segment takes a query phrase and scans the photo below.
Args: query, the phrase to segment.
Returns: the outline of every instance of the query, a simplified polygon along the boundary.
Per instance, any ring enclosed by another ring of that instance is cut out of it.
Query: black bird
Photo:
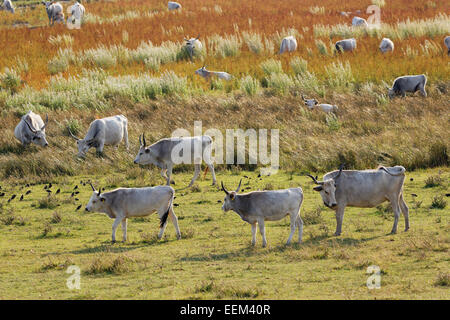
[[[74,198],[75,201],[79,201],[79,199],[78,198]]]
[[[28,184],[27,183],[25,187],[27,188],[31,185]]]
[[[180,205],[176,203],[172,204],[176,207],[178,207]]]
[[[416,197],[418,197],[418,195],[414,193],[412,193],[411,196]]]
[[[24,198],[23,193],[20,198],[20,200],[21,202]]]
[[[79,194],[81,192],[77,191],[75,192],[73,193],[75,194]]]
[[[79,205],[76,209],[76,211],[80,209],[82,205]]]
[[[49,184],[48,188],[52,188],[52,183],[49,183]]]
[[[25,194],[27,195],[31,193],[31,190],[28,190]]]
[[[3,192],[1,194],[0,192],[0,197],[2,197],[6,194]]]
[[[44,190],[47,190],[48,186],[46,184],[44,187]]]
[[[260,172],[257,177],[260,178],[261,176]]]
[[[243,177],[248,179],[248,176],[244,175],[245,176]]]
[[[16,196],[14,193],[8,201],[8,203],[11,201],[16,198]]]
[[[217,200],[217,203],[221,203],[223,201],[221,200]]]
[[[73,190],[74,190],[78,189],[78,185],[76,185]]]
[[[410,178],[410,181],[414,181],[414,179],[412,178]]]
[[[71,195],[72,198],[74,196],[74,192],[72,192]]]
[[[57,189],[56,194],[59,194],[60,193],[60,189]]]
[[[446,197],[450,197],[450,193],[446,193],[445,197],[446,195]]]
[[[52,191],[50,189],[47,189],[46,191],[49,195]]]

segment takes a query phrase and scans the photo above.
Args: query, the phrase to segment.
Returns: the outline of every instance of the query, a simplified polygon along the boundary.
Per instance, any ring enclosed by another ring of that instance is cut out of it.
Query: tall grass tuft
[[[333,62],[329,65],[325,67],[326,72],[327,76],[326,82],[329,87],[342,92],[348,91],[353,88],[353,83],[354,79],[351,68],[350,64],[347,60],[344,65],[342,62]]]
[[[263,71],[265,75],[269,76],[274,73],[283,73],[282,65],[280,60],[270,59],[263,61],[260,65],[260,66]]]
[[[308,71],[308,62],[302,58],[298,57],[296,57],[291,60],[290,65],[292,70],[295,75],[301,75]]]
[[[260,89],[260,85],[258,80],[256,79],[255,79],[249,75],[247,75],[247,76],[241,79],[240,82],[240,89],[248,95],[251,96],[255,96],[253,95],[257,94]]]

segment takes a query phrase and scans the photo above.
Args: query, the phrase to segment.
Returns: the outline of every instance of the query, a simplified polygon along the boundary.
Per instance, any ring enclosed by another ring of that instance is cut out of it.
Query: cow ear
[[[235,193],[231,192],[230,195],[230,199],[233,200],[235,199]]]
[[[323,188],[320,184],[319,186],[315,186],[313,189],[314,191],[318,191],[318,192],[323,190]]]
[[[105,202],[105,198],[101,197],[100,200],[101,202]]]
[[[150,153],[150,149],[145,149],[145,153]]]

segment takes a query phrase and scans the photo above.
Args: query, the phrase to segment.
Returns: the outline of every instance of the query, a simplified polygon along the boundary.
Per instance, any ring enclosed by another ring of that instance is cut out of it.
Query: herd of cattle
[[[97,189],[91,184],[93,193],[85,209],[90,212],[103,212],[114,220],[112,231],[112,241],[115,241],[116,229],[121,222],[123,231],[123,240],[126,241],[127,219],[133,217],[146,216],[156,211],[160,219],[160,230],[158,238],[162,238],[169,216],[175,227],[177,238],[182,238],[173,206],[175,191],[170,185],[173,168],[175,164],[173,157],[177,150],[191,150],[190,163],[194,163],[195,171],[189,187],[193,185],[201,171],[201,165],[204,161],[212,175],[213,185],[217,183],[211,154],[213,141],[209,135],[179,138],[174,137],[162,139],[150,145],[147,144],[144,133],[139,138],[140,147],[133,163],[143,165],[152,164],[159,168],[167,185],[142,188],[120,188],[107,193]],[[342,165],[338,170],[325,174],[322,181],[312,175],[308,175],[316,185],[313,189],[321,194],[324,205],[335,211],[337,224],[335,235],[341,235],[344,211],[347,206],[353,207],[372,208],[387,200],[392,204],[395,219],[391,233],[396,233],[400,213],[404,214],[406,232],[409,228],[408,208],[403,198],[403,185],[405,177],[405,168],[401,166],[389,167],[382,167],[372,170],[344,170]],[[264,225],[265,221],[279,220],[289,215],[291,224],[289,237],[287,243],[291,242],[296,230],[298,229],[298,242],[302,242],[303,221],[299,213],[305,196],[300,187],[281,190],[256,191],[240,194],[241,180],[236,190],[228,191],[222,182],[221,188],[225,194],[222,209],[226,211],[233,210],[245,221],[251,225],[253,246],[256,241],[256,223],[263,238],[263,247],[267,244]],[[84,138],[78,138],[69,130],[70,135],[76,140],[79,157],[85,157],[90,148],[95,148],[100,154],[106,145],[117,146],[124,140],[128,151],[128,120],[123,114],[92,121]],[[30,111],[21,118],[14,131],[15,136],[25,147],[31,143],[44,147],[49,147],[45,132],[49,120],[47,115],[45,123],[39,115]],[[387,91],[390,99],[397,95],[405,96],[406,92],[420,91],[423,96],[427,96],[425,89],[427,79],[425,75],[402,76],[394,80],[393,86]],[[63,9],[60,3],[43,2],[46,8],[50,24],[64,21]],[[321,104],[315,99],[307,99],[302,96],[305,104],[310,110],[317,107],[326,112],[337,112],[338,106],[328,104]],[[233,77],[225,72],[209,71],[204,66],[194,72],[206,79],[216,76],[220,79],[229,80]],[[282,40],[279,54],[295,51],[297,47],[297,41],[292,35]],[[356,38],[337,41],[335,46],[338,51],[353,51],[356,47]],[[198,37],[185,40],[188,51],[192,57],[196,50],[202,50],[202,44]],[[72,6],[71,15],[74,19],[81,19],[86,11],[78,1]],[[381,42],[379,49],[383,53],[394,50],[394,43],[385,37]],[[354,17],[352,24],[356,26],[367,26],[367,22],[362,18]],[[168,2],[169,11],[182,8],[178,2]],[[14,8],[9,0],[4,0],[3,7],[12,12]],[[201,146],[201,158],[196,159],[195,146]],[[450,52],[450,36],[445,38],[445,44]]]

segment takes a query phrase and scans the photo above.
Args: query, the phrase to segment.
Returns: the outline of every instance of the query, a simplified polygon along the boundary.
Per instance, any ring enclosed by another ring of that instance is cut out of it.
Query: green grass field
[[[450,171],[446,167],[407,173],[404,190],[405,198],[410,210],[411,230],[403,233],[404,221],[401,216],[398,234],[389,236],[394,217],[385,204],[380,208],[364,209],[348,208],[344,220],[342,237],[334,237],[335,221],[333,211],[324,208],[319,194],[313,191],[310,179],[295,173],[282,172],[259,180],[256,172],[232,171],[218,171],[218,182],[223,181],[229,189],[236,188],[240,178],[246,175],[252,179],[243,179],[243,186],[249,190],[286,188],[296,186],[303,187],[305,199],[301,212],[305,224],[302,245],[284,246],[289,233],[289,219],[266,223],[268,247],[262,248],[259,233],[256,247],[250,246],[251,234],[250,225],[244,222],[233,212],[222,213],[221,207],[224,193],[211,185],[210,174],[193,187],[176,193],[175,208],[183,238],[176,241],[173,225],[169,224],[163,241],[156,241],[159,221],[155,215],[144,218],[128,220],[128,243],[110,244],[112,221],[105,214],[85,213],[84,208],[92,192],[89,186],[81,186],[80,180],[93,179],[97,187],[101,185],[109,190],[118,186],[158,185],[163,182],[155,168],[151,170],[139,169],[128,175],[105,176],[83,176],[54,178],[52,191],[61,190],[59,194],[48,197],[43,184],[35,185],[27,188],[2,182],[2,189],[6,194],[0,201],[0,299],[254,299],[450,299],[449,249],[450,213],[447,205],[443,208],[431,208],[444,205],[449,188]],[[70,290],[66,287],[67,269],[72,264],[81,268],[81,290]],[[381,288],[370,290],[366,287],[367,274],[366,270],[370,264],[381,267]],[[193,172],[175,173],[176,189],[187,186]],[[80,193],[72,198],[71,194],[76,183],[79,187]],[[32,191],[21,202],[18,198],[28,190]],[[6,202],[13,193],[18,196],[10,202]],[[122,238],[120,226],[117,232],[117,240]],[[80,203],[81,209],[75,210]]]

